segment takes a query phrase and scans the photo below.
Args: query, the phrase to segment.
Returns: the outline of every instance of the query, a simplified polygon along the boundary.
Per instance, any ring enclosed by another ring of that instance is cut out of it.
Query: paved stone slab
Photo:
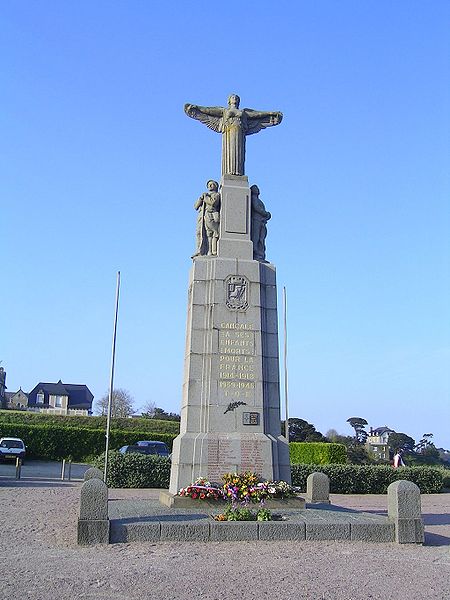
[[[111,520],[110,543],[116,543],[139,542],[159,542],[161,538],[161,523],[157,521],[139,522],[127,523],[120,520]]]
[[[393,523],[380,523],[369,522],[365,523],[351,523],[350,530],[351,534],[350,539],[353,541],[376,542],[391,542],[395,541],[395,527]]]
[[[260,540],[271,541],[281,540],[304,541],[305,539],[306,527],[305,523],[285,522],[270,521],[266,522],[262,522],[258,523],[258,534]]]
[[[210,541],[233,541],[258,540],[258,522],[215,522],[215,521],[210,524]]]
[[[196,541],[200,542],[209,540],[210,532],[209,522],[198,522],[192,521],[190,522],[161,522],[161,541]]]
[[[310,523],[306,522],[306,540],[350,540],[350,523]]]

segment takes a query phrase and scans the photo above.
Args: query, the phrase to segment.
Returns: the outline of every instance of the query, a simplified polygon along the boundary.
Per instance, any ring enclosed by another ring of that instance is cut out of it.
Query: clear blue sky
[[[279,291],[286,285],[288,297],[290,413],[313,423],[323,434],[330,428],[349,434],[348,417],[363,416],[373,427],[387,425],[418,440],[424,432],[434,432],[436,445],[450,448],[450,274],[449,214],[450,48],[450,4],[446,1],[286,1],[212,5],[207,1],[161,3],[133,0],[118,2],[96,0],[21,2],[3,0],[0,7],[1,147],[1,242],[0,357],[6,370],[8,390],[30,390],[40,380],[87,384],[98,400],[108,388],[116,274],[121,269],[122,283],[117,347],[116,386],[130,390],[138,408],[151,401],[171,412],[180,410],[188,275],[195,243],[195,201],[208,178],[220,178],[220,136],[184,115],[183,104],[224,105],[231,91],[240,94],[243,106],[284,112],[283,124],[248,139],[246,171],[272,215],[267,242],[267,257],[277,266]]]

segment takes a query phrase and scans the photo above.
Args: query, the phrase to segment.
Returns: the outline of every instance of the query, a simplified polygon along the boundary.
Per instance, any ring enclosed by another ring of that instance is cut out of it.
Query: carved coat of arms
[[[226,306],[232,310],[246,310],[249,305],[248,301],[249,289],[249,282],[244,276],[235,276],[231,275],[225,280],[226,292]]]

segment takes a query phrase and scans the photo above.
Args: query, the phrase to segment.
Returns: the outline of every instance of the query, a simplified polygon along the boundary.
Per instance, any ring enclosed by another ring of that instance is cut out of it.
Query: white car
[[[23,463],[26,453],[26,447],[22,439],[13,437],[2,437],[0,440],[0,460],[14,460],[17,458],[21,458]]]

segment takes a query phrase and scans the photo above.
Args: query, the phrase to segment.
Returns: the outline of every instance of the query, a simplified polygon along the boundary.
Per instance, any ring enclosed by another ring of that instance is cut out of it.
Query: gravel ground
[[[0,486],[0,514],[2,518],[0,550],[2,573],[0,580],[1,597],[9,600],[92,599],[125,600],[164,599],[191,600],[195,597],[249,600],[254,598],[339,600],[378,599],[389,600],[450,599],[450,494],[422,496],[422,507],[426,529],[426,546],[334,542],[311,542],[161,543],[119,544],[106,546],[80,547],[76,546],[76,525],[81,483],[63,482],[21,482],[1,481]],[[382,496],[348,496],[332,495],[333,504],[370,511],[380,512],[386,509],[386,498]],[[140,498],[158,495],[156,490],[111,490],[111,498]]]

